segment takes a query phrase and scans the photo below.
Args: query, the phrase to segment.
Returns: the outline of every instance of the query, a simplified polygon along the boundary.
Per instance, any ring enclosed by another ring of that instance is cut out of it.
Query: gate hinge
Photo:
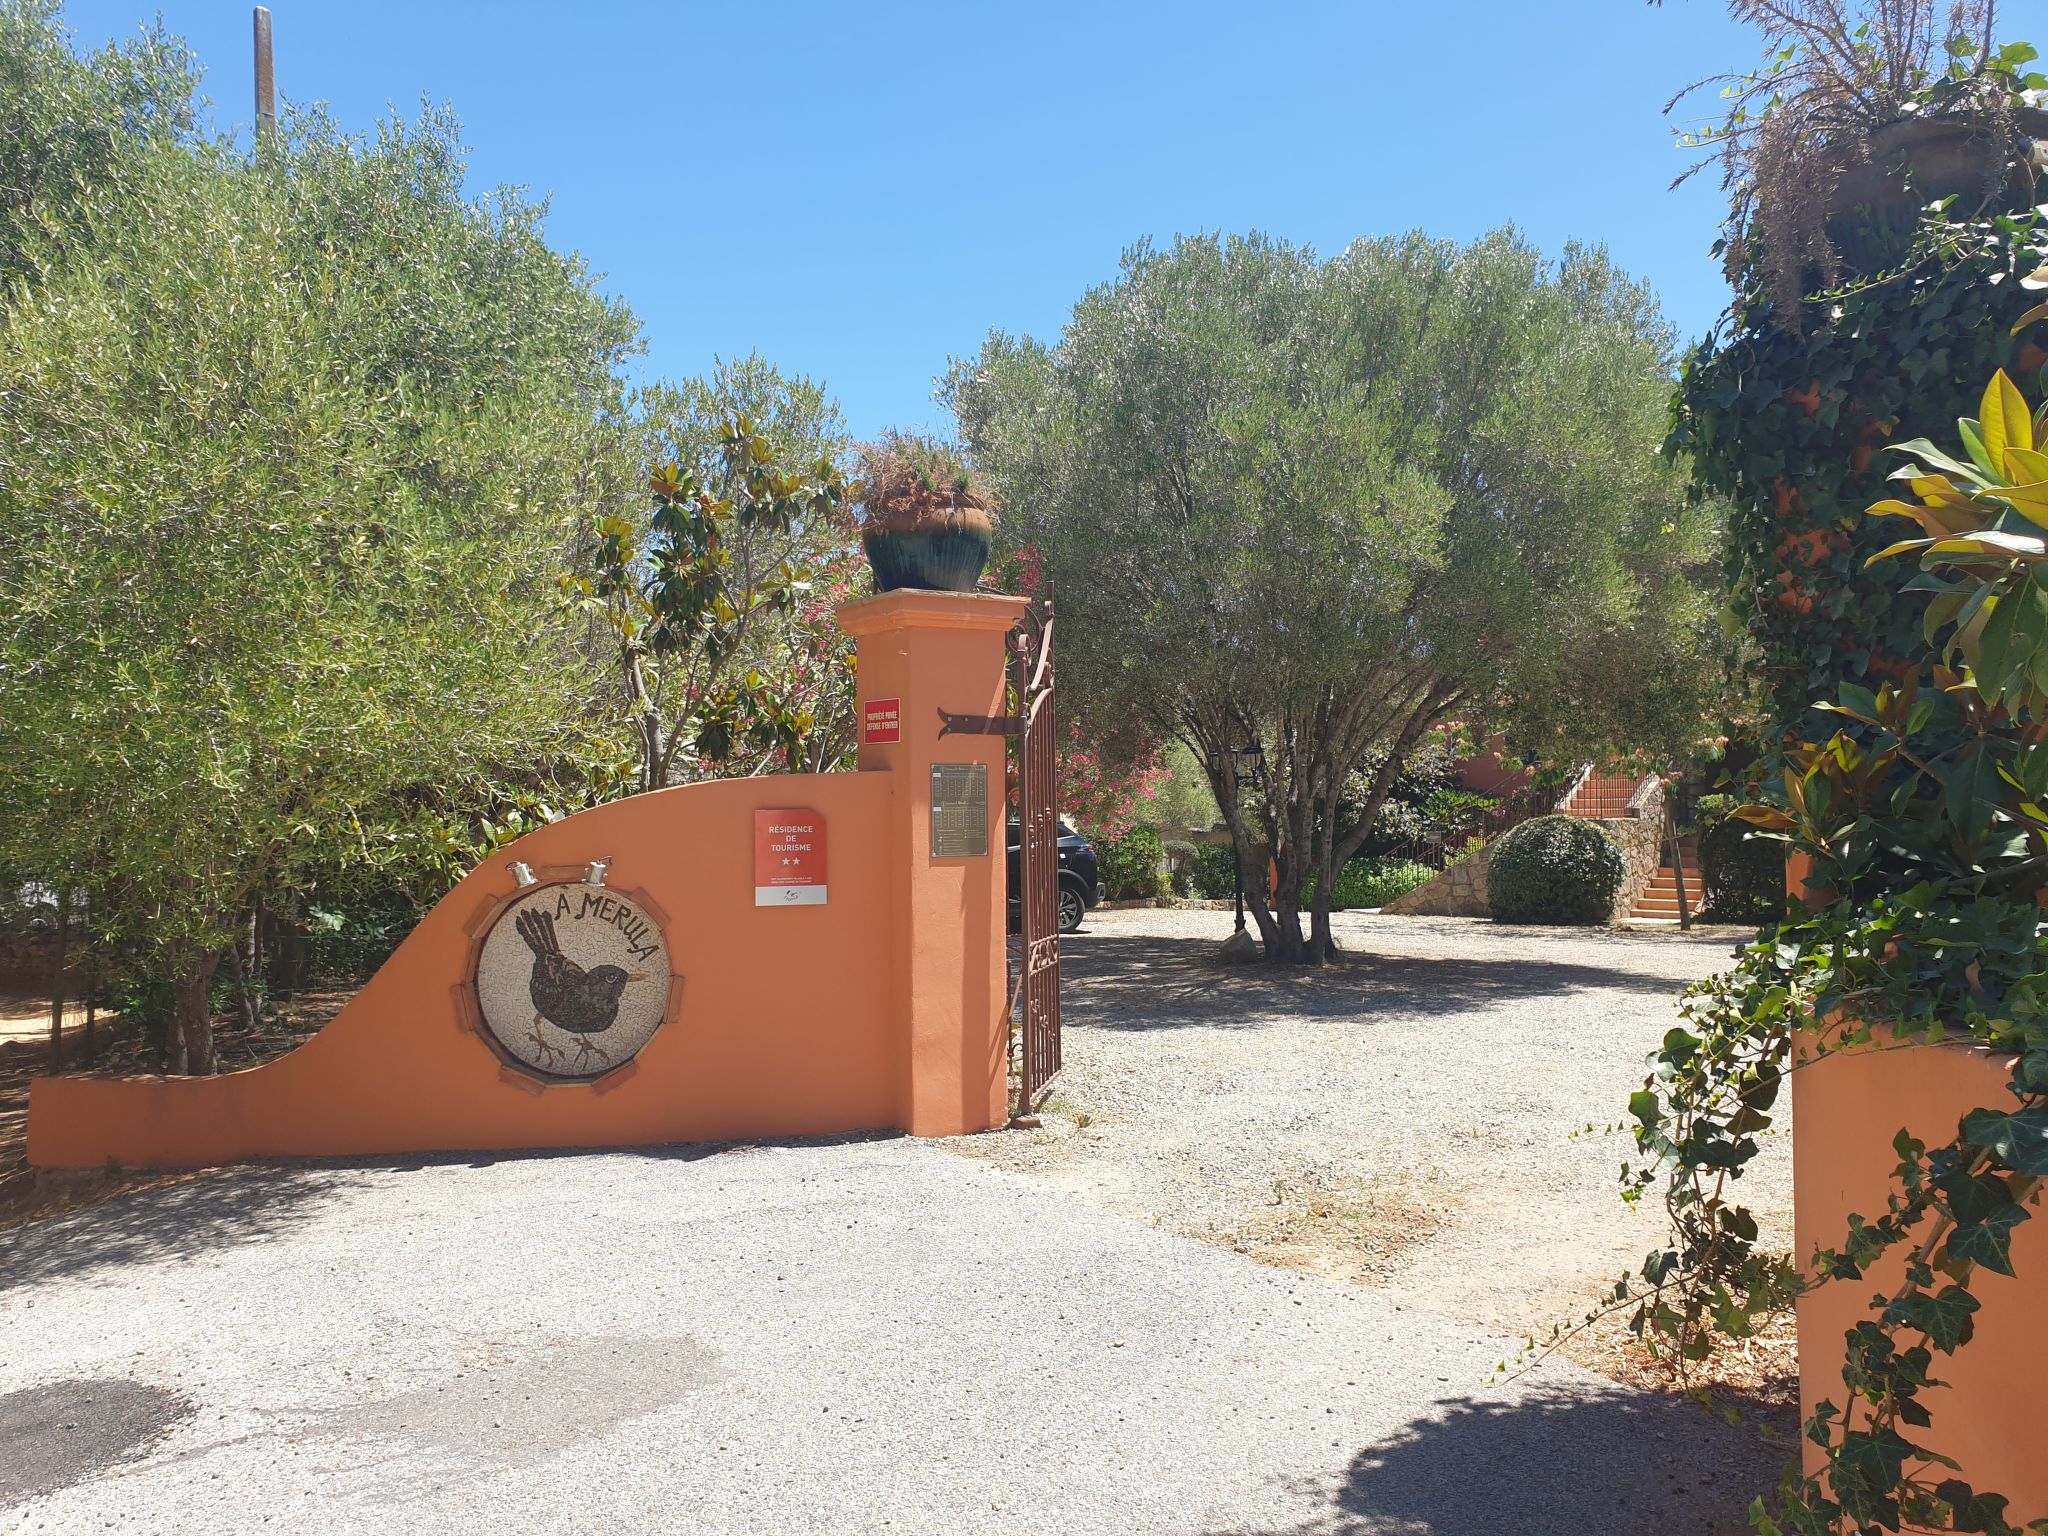
[[[942,738],[951,734],[1018,736],[1023,735],[1025,724],[1023,717],[1007,715],[998,716],[958,714],[939,709],[938,713],[942,723],[938,734]]]

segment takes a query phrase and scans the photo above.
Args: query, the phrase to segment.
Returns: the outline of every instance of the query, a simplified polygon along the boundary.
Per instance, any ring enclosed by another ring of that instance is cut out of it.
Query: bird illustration
[[[514,926],[535,956],[529,987],[530,998],[537,1011],[529,1038],[544,1069],[562,1052],[543,1037],[539,1027],[544,1021],[578,1037],[578,1052],[571,1070],[580,1071],[593,1057],[608,1064],[612,1058],[591,1039],[614,1025],[624,986],[645,977],[606,963],[586,970],[564,954],[555,933],[553,914],[530,909],[517,913]]]

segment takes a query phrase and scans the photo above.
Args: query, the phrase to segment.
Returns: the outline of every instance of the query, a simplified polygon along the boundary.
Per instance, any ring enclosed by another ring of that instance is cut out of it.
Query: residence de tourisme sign
[[[825,823],[822,815],[812,809],[760,809],[755,812],[755,906],[825,905],[827,898]]]

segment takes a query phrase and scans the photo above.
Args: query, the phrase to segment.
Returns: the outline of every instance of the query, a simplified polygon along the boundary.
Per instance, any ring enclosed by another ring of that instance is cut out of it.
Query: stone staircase
[[[1655,877],[1631,910],[1628,921],[1632,925],[1647,926],[1676,925],[1680,916],[1676,872],[1666,859]],[[1688,835],[1680,840],[1685,869],[1686,901],[1694,914],[1698,912],[1704,894],[1699,869],[1696,837]]]
[[[1630,814],[1629,805],[1639,781],[1625,775],[1590,772],[1583,776],[1560,809],[1565,814],[1589,820],[1608,820],[1626,817]]]
[[[1581,779],[1559,809],[1569,815],[1589,820],[1614,821],[1632,818],[1630,806],[1641,781],[1626,775],[1590,772]],[[1629,907],[1626,925],[1646,927],[1677,926],[1679,915],[1677,875],[1666,854],[1660,857],[1657,872]],[[1698,869],[1696,839],[1688,837],[1681,842],[1685,864],[1687,904],[1697,913],[1703,895]],[[1645,836],[1656,837],[1655,829],[1644,827]],[[1639,844],[1646,854],[1649,844]]]

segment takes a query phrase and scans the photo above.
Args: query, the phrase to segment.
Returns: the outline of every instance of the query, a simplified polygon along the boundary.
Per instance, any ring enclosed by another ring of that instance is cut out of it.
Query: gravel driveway
[[[1747,1530],[1739,1510],[1775,1462],[1691,1407],[1556,1364],[1517,1384],[1493,1384],[1500,1339],[1360,1288],[1284,1272],[1063,1197],[1041,1185],[902,1138],[840,1144],[440,1161],[376,1167],[256,1169],[127,1198],[0,1236],[0,1530],[12,1532],[293,1533],[850,1533],[1335,1536],[1684,1536]]]
[[[1135,910],[1099,913],[1062,945],[1065,1067],[1039,1133],[952,1144],[1108,1209],[1298,1269],[1367,1284],[1398,1301],[1506,1333],[1546,1335],[1553,1323],[1573,1319],[1663,1237],[1662,1209],[1621,1203],[1616,1172],[1633,1143],[1617,1126],[1686,984],[1725,966],[1743,932],[1718,929],[1701,936],[1509,927],[1483,920],[1336,915],[1339,962],[1289,973],[1217,965],[1214,951],[1232,930],[1227,911]],[[1768,1239],[1791,1246],[1790,1139],[1775,1134],[1744,1182]]]

